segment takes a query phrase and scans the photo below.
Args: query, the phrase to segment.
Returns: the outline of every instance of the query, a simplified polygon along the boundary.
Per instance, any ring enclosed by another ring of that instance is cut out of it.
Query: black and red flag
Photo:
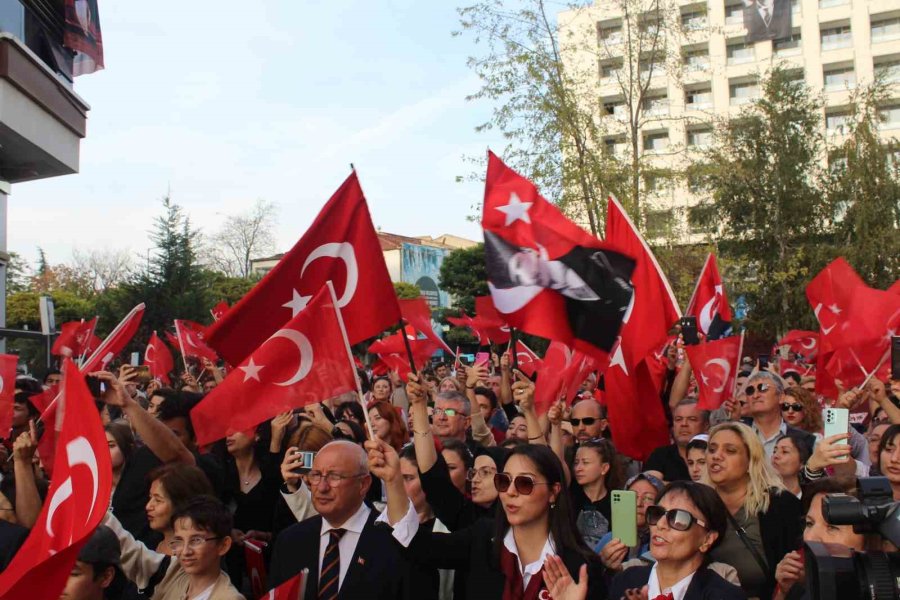
[[[633,292],[630,278],[635,264],[633,259],[591,235],[570,221],[553,205],[541,197],[534,185],[504,164],[497,156],[489,152],[482,222],[484,233],[488,284],[495,307],[509,325],[525,332],[563,342],[574,348],[604,360],[615,343]]]
[[[65,0],[65,18],[63,44],[76,53],[73,62],[73,76],[88,74],[104,68],[103,47],[97,0]]]
[[[707,258],[696,285],[685,315],[697,317],[698,329],[704,333],[709,340],[714,340],[730,334],[732,315],[725,291],[723,282],[718,270],[715,255],[710,253]]]

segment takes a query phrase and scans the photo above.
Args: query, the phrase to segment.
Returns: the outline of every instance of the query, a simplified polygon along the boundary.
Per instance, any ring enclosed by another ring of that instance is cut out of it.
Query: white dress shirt
[[[529,564],[523,565],[519,556],[512,529],[510,528],[505,535],[503,540],[505,548],[517,558],[517,564],[523,579],[523,589],[527,587],[533,575],[540,572],[547,557],[556,555],[555,549],[552,540],[549,536],[542,549],[539,558],[535,561]]]
[[[341,538],[338,545],[340,556],[340,565],[338,587],[340,589],[353,558],[360,537],[370,514],[371,510],[364,502],[354,515],[342,524],[336,526],[331,524],[323,516],[320,534],[318,567],[320,576],[326,550],[330,540],[330,530],[335,529],[344,529],[345,533]]]
[[[664,590],[660,589],[657,572],[657,564],[654,563],[649,576],[648,585],[648,598],[652,599],[662,594],[672,593],[674,600],[684,600],[688,588],[695,573],[692,573],[679,581],[673,586]]]

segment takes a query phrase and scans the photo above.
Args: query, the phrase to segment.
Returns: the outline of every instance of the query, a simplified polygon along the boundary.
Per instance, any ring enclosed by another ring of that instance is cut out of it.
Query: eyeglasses
[[[196,550],[201,547],[205,543],[211,541],[222,539],[222,536],[210,537],[206,538],[199,536],[193,536],[186,541],[184,540],[176,538],[169,542],[169,548],[174,552],[181,552],[185,546],[192,550]]]
[[[703,528],[707,528],[706,523],[695,517],[688,511],[681,509],[674,509],[668,510],[658,505],[653,505],[646,508],[646,519],[648,524],[654,526],[658,523],[661,518],[665,517],[669,527],[677,531],[688,531],[695,523]]]
[[[745,389],[745,393],[748,397],[753,395],[757,390],[761,393],[765,393],[772,387],[771,384],[765,383],[760,383],[755,387],[752,385],[747,386]]]
[[[436,417],[442,414],[448,417],[453,417],[459,415],[461,415],[461,411],[451,408],[437,408],[437,407],[433,409],[433,415]]]
[[[535,481],[534,477],[529,475],[518,475],[514,478],[509,474],[504,472],[494,474],[494,484],[498,492],[506,493],[512,484],[515,488],[516,492],[523,495],[529,495],[533,492],[536,485],[549,485],[549,482],[539,482]]]
[[[324,478],[330,486],[335,487],[340,486],[344,480],[350,479],[354,479],[366,476],[369,473],[365,473],[353,475],[343,475],[338,473],[332,472],[324,474],[319,471],[310,471],[307,475],[307,481],[309,486],[319,486]]]
[[[577,427],[582,423],[586,426],[590,426],[600,420],[599,418],[590,417],[580,418],[571,418],[570,421],[573,427]]]
[[[477,478],[484,479],[492,477],[496,472],[496,468],[488,467],[483,467],[478,469],[472,468],[468,469],[466,477],[468,481],[472,481]]]

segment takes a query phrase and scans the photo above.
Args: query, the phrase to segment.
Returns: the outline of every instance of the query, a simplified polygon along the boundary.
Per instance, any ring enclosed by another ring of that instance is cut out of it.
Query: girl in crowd
[[[804,466],[811,456],[812,450],[806,441],[806,437],[790,433],[780,436],[776,442],[771,461],[775,471],[780,475],[786,490],[799,498],[801,497],[800,474]]]
[[[473,467],[474,459],[471,452],[464,442],[457,440],[451,440],[444,441],[441,456],[445,464],[450,480],[456,489],[465,495],[468,470]]]
[[[889,422],[878,422],[873,419],[866,437],[868,444],[871,466],[869,476],[880,476],[879,465],[880,461],[879,456],[879,452],[880,442],[884,434],[891,425]]]
[[[687,599],[706,598],[721,600],[742,600],[747,597],[740,587],[726,581],[709,567],[711,550],[720,542],[727,528],[727,511],[718,495],[706,485],[694,482],[676,481],[668,485],[660,494],[655,504],[647,507],[646,514],[651,540],[650,552],[656,564],[628,568],[614,578],[610,591],[610,598],[619,598],[640,592],[647,585],[647,598],[674,597]]]
[[[506,433],[506,439],[517,439],[526,442],[528,441],[528,428],[526,419],[524,415],[518,414],[509,420],[509,426]]]
[[[628,560],[641,558],[649,549],[649,529],[646,519],[646,509],[654,503],[657,496],[664,487],[663,482],[649,472],[642,472],[629,479],[624,486],[626,490],[634,491],[637,497],[636,510],[636,521],[638,533],[638,545],[633,547],[626,546],[621,540],[612,537],[612,532],[607,533],[600,541],[595,548],[595,552],[599,553],[602,562],[610,572],[620,571],[624,562]]]
[[[814,434],[821,434],[823,427],[821,408],[813,393],[798,386],[785,388],[781,406],[783,419],[789,425]]]
[[[742,587],[751,598],[770,598],[775,588],[774,567],[788,552],[795,548],[800,536],[801,505],[796,496],[785,491],[782,482],[766,457],[762,444],[754,431],[742,423],[723,423],[710,430],[707,454],[708,481],[723,501],[728,513],[727,532],[712,553],[713,559],[732,565],[737,571]]]
[[[701,434],[691,439],[686,448],[686,460],[691,480],[695,482],[701,482],[706,476],[706,454],[708,442],[708,436],[705,434]]]
[[[466,593],[468,598],[531,599],[546,596],[542,567],[549,556],[560,556],[568,571],[587,578],[587,598],[606,598],[599,564],[595,556],[584,544],[576,528],[560,461],[548,446],[522,445],[512,450],[503,471],[495,475],[495,484],[499,492],[502,510],[497,510],[495,520],[481,519],[469,527],[449,534],[435,534],[419,526],[417,514],[408,500],[398,477],[399,461],[394,451],[384,442],[366,442],[369,453],[370,469],[388,483],[388,511],[380,518],[394,524],[394,538],[409,551],[405,554],[417,564],[466,572]],[[580,568],[587,564],[586,572]]]
[[[457,378],[448,376],[441,380],[438,386],[438,392],[442,392],[453,391],[461,393],[465,393],[464,387]]]
[[[572,495],[573,507],[577,512],[576,522],[580,533],[588,547],[595,547],[610,528],[611,518],[611,509],[609,490],[619,488],[623,482],[621,463],[612,442],[604,438],[598,438],[587,441],[579,446],[575,454],[573,466],[573,479],[570,489]]]
[[[113,421],[106,424],[104,428],[111,457],[112,469],[112,483],[114,488],[118,483],[125,463],[132,454],[135,448],[134,434],[126,421]]]
[[[341,404],[335,409],[334,416],[336,421],[351,421],[362,427],[365,421],[365,416],[362,408],[358,401],[353,401],[351,402],[345,402]]]
[[[331,432],[332,439],[345,439],[361,445],[365,441],[366,437],[364,430],[357,422],[349,420],[338,420],[334,425]]]
[[[178,463],[173,463],[153,469],[148,476],[150,483],[149,498],[145,508],[150,528],[157,534],[155,548],[159,554],[171,554],[171,544],[174,533],[172,522],[173,514],[183,509],[193,497],[203,495],[213,495],[212,487],[204,473],[199,468]]]
[[[882,475],[888,478],[893,491],[893,498],[895,501],[900,500],[900,425],[894,424],[887,428],[882,435],[879,445],[879,460],[878,467]]]
[[[408,440],[408,433],[405,424],[393,406],[388,401],[378,401],[370,404],[368,411],[370,419],[375,436],[391,445],[395,450],[399,450]]]
[[[386,402],[391,403],[391,398],[393,387],[390,378],[385,376],[381,376],[373,379],[371,387],[371,398],[369,399],[369,403],[376,402]]]

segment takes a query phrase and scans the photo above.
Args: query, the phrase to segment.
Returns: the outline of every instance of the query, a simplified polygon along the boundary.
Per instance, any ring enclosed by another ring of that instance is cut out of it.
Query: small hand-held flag
[[[715,255],[710,253],[707,258],[697,282],[685,315],[696,317],[699,329],[706,335],[707,339],[715,340],[730,332],[732,316],[723,282],[718,270]]]
[[[737,374],[740,364],[740,355],[742,344],[742,335],[727,337],[712,341],[708,341],[695,345],[684,346],[699,387],[699,397],[698,408],[705,410],[714,410],[720,407],[723,402],[732,398]]]
[[[170,384],[169,374],[174,369],[174,359],[169,349],[154,330],[145,350],[144,361],[149,367],[151,376],[166,385]]]

